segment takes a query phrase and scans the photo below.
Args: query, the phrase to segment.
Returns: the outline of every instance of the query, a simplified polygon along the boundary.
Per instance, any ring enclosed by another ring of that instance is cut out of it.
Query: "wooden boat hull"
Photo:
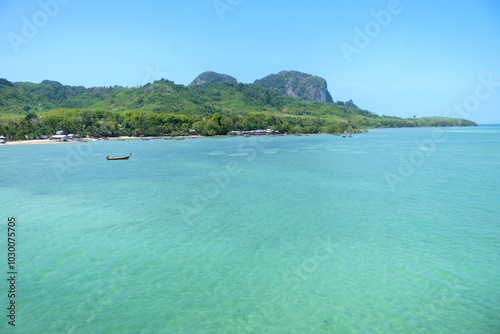
[[[111,157],[107,156],[106,159],[107,160],[128,160],[130,157],[132,153],[128,156],[120,157]]]

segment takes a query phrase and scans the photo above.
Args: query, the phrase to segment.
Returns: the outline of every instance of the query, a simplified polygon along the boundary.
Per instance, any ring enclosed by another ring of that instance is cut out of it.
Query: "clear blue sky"
[[[359,1],[337,0],[284,1],[254,0],[160,0],[144,1],[48,0],[34,1],[0,0],[0,76],[12,81],[40,82],[45,79],[56,80],[66,85],[101,86],[138,86],[164,77],[181,84],[188,84],[200,73],[210,70],[231,75],[245,84],[281,70],[296,70],[325,77],[335,101],[353,99],[358,106],[376,113],[403,117],[420,116],[462,116],[480,123],[500,123],[500,2],[496,0],[441,1],[419,0],[369,0]],[[381,15],[378,23],[371,11],[390,15]],[[219,13],[213,6],[219,2]]]

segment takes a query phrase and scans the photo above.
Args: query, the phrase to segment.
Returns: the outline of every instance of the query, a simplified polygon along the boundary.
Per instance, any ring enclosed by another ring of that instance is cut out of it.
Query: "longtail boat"
[[[131,152],[129,156],[119,157],[111,157],[107,156],[106,159],[109,160],[128,160],[132,154]]]

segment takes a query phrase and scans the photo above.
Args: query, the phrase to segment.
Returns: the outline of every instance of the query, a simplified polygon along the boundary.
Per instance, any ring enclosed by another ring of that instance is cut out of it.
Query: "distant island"
[[[203,136],[224,135],[237,131],[247,131],[261,129],[270,129],[280,133],[359,133],[371,128],[477,126],[474,122],[462,119],[441,117],[405,118],[378,115],[357,107],[353,101],[334,101],[323,78],[295,71],[283,71],[257,80],[252,84],[240,83],[230,75],[213,72],[203,72],[189,85],[180,85],[165,79],[137,87],[124,87],[118,86],[86,88],[82,86],[68,86],[55,81],[45,80],[38,84],[27,82],[11,82],[6,79],[0,79],[0,135],[12,139],[40,138],[61,132],[96,137],[137,136],[175,136],[195,133]]]

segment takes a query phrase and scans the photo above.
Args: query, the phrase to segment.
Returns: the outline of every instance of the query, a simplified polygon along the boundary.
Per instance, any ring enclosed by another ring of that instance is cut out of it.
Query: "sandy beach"
[[[20,140],[18,141],[8,141],[4,143],[0,144],[0,148],[2,146],[18,145],[22,145],[51,144],[56,144],[72,142],[74,141],[65,141],[67,142],[52,140]]]
[[[19,145],[28,145],[51,144],[76,143],[82,143],[96,141],[121,140],[138,140],[145,139],[145,137],[135,137],[123,136],[121,137],[112,137],[104,139],[85,139],[86,141],[69,140],[65,141],[45,139],[23,140],[12,141],[8,141],[4,143],[0,144],[0,146]],[[190,137],[185,136],[180,138],[187,139],[201,138],[204,136],[188,136]],[[168,136],[162,137],[154,137],[147,139],[149,140],[169,138],[172,138]],[[216,137],[228,137],[226,136],[213,136]]]

